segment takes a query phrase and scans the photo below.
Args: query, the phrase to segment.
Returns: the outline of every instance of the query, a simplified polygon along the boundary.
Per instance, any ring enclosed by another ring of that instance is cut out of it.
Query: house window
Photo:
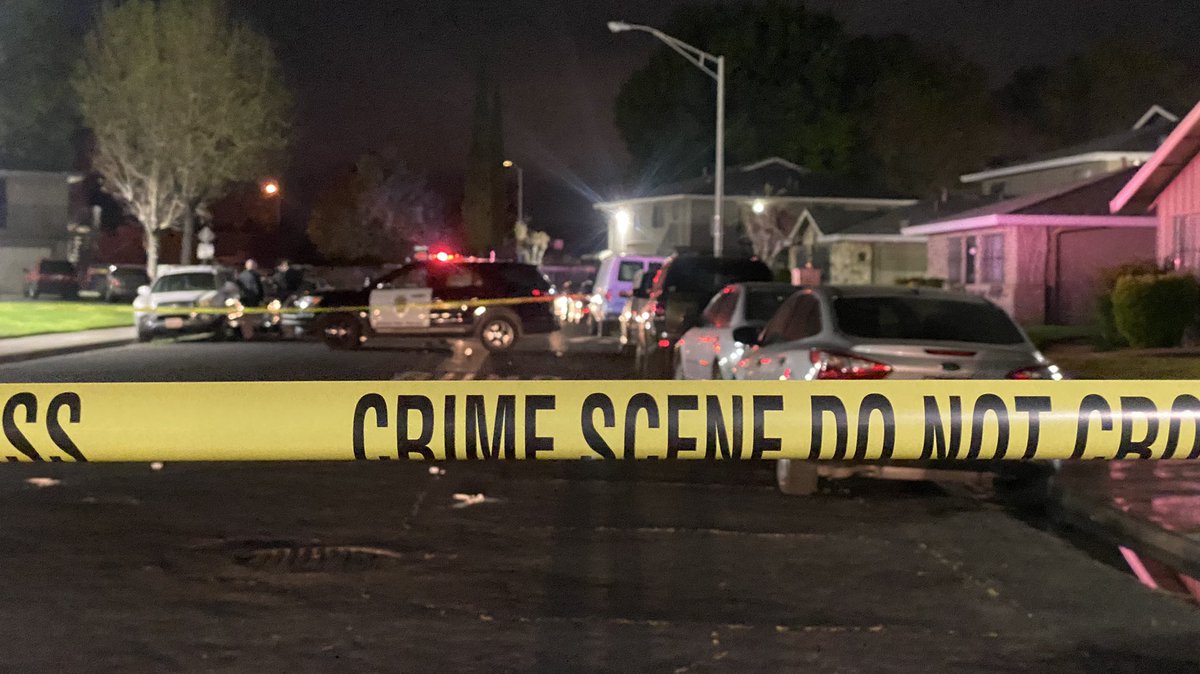
[[[7,205],[7,182],[5,178],[0,178],[0,229],[5,229],[7,226],[7,218],[8,212]]]
[[[1200,223],[1200,214],[1176,215],[1173,220],[1172,242],[1171,257],[1167,262],[1176,270],[1182,269],[1195,270],[1200,269],[1200,236],[1197,236]]]
[[[976,236],[965,237],[964,249],[964,259],[965,257],[963,280],[964,284],[972,284],[976,282],[976,264],[978,252]]]
[[[661,204],[654,204],[652,211],[652,227],[657,228],[661,228],[665,225],[664,218],[664,206]]]
[[[957,284],[962,282],[962,239],[958,237],[948,238],[947,270],[948,282],[952,284]]]
[[[1004,234],[991,234],[982,237],[982,254],[980,264],[980,273],[981,281],[987,283],[1004,283]]]

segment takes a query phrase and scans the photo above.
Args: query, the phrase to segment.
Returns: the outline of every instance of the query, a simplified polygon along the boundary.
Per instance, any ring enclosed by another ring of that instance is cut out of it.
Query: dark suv
[[[51,260],[45,259],[39,261],[38,265],[32,270],[26,270],[24,282],[24,294],[31,299],[35,299],[44,294],[53,294],[65,299],[73,299],[77,297],[79,288],[78,278],[75,266],[67,260]]]
[[[294,301],[295,312],[284,315],[285,329],[294,334],[316,332],[332,349],[356,348],[368,339],[377,336],[477,336],[489,351],[500,352],[511,349],[523,334],[549,333],[560,328],[553,310],[553,289],[551,283],[533,266],[527,264],[450,259],[412,262],[376,279],[370,279],[365,288],[357,290],[335,290],[301,296]]]
[[[689,329],[698,323],[701,312],[712,297],[724,287],[732,283],[772,281],[773,277],[768,267],[757,258],[715,258],[710,256],[681,254],[669,257],[655,277],[647,299],[641,311],[641,320],[634,322],[636,334],[636,372],[642,378],[668,377],[673,365],[672,356],[676,341]]]

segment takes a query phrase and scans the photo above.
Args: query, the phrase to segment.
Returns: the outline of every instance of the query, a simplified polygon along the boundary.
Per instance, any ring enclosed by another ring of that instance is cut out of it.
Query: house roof
[[[1159,146],[1177,123],[1177,117],[1158,106],[1152,106],[1131,129],[1031,157],[1016,164],[993,168],[961,176],[960,181],[969,183],[1012,175],[1087,162],[1131,160],[1136,161],[1147,159]]]
[[[973,192],[967,193],[951,193],[942,198],[922,201],[913,205],[890,210],[876,216],[854,223],[835,231],[827,231],[821,226],[823,235],[820,240],[831,242],[842,240],[880,241],[891,240],[901,236],[903,228],[917,225],[936,220],[943,220],[948,216],[978,206],[989,198]]]
[[[771,157],[754,163],[726,168],[724,192],[729,198],[767,196],[778,198],[850,199],[908,201],[888,191],[862,182],[816,172],[779,157]],[[712,174],[706,174],[692,179],[658,186],[646,191],[638,200],[694,195],[710,196],[714,188]],[[613,199],[610,203],[622,203],[633,199]]]
[[[1118,217],[1110,214],[1109,201],[1129,180],[1138,168],[1130,168],[1034,194],[997,201],[987,205],[960,212],[954,216],[903,228],[905,235],[922,235],[1003,225],[1078,226],[1154,226],[1154,219],[1145,217]]]
[[[1155,153],[1114,197],[1109,204],[1111,213],[1143,213],[1151,207],[1161,193],[1192,160],[1200,151],[1200,104],[1196,105],[1176,127]]]

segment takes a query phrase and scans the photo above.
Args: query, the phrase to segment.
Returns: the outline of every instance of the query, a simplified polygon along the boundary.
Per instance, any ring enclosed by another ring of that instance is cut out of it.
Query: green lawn
[[[1097,328],[1091,325],[1079,326],[1039,325],[1025,326],[1025,330],[1034,344],[1040,349],[1045,349],[1057,343],[1068,343],[1072,342],[1093,343],[1097,340],[1099,334]]]
[[[1119,351],[1079,354],[1051,354],[1050,358],[1074,378],[1091,379],[1200,380],[1200,356],[1194,354],[1184,355],[1144,355]]]
[[[80,302],[0,301],[0,338],[75,331],[89,329],[133,325],[130,305]]]

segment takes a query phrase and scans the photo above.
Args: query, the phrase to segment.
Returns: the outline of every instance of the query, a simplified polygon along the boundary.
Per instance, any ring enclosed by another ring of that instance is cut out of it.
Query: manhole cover
[[[256,569],[286,572],[340,572],[376,569],[402,561],[402,556],[397,552],[381,548],[358,546],[297,546],[263,547],[235,552],[234,559],[239,564]]]

